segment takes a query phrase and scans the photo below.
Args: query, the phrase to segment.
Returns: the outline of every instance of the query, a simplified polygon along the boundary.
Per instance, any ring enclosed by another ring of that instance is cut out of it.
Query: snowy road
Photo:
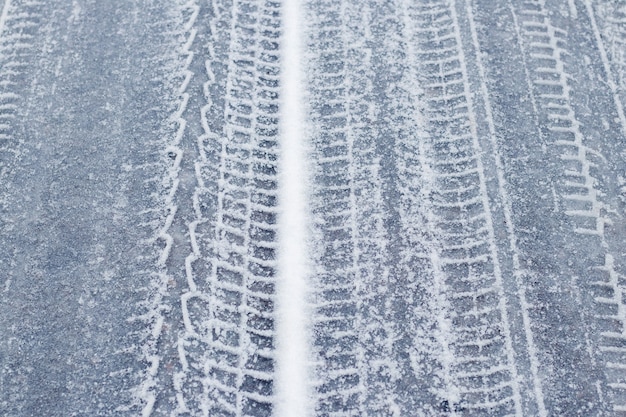
[[[626,2],[606,0],[177,0],[73,1],[3,0],[0,18],[0,416],[123,416],[336,417],[359,416],[626,416]]]
[[[129,389],[138,383],[139,374],[145,366],[129,348],[138,344],[146,324],[127,320],[141,312],[139,306],[157,270],[155,244],[146,244],[162,221],[163,179],[168,168],[165,148],[169,133],[166,121],[174,106],[166,72],[175,67],[177,40],[164,35],[166,28],[176,22],[164,4],[141,5],[130,1],[118,6],[110,2],[51,2],[7,1],[4,7],[0,45],[2,104],[0,111],[2,126],[0,253],[2,284],[0,299],[0,414],[7,416],[46,415],[112,415],[115,408],[132,402]]]

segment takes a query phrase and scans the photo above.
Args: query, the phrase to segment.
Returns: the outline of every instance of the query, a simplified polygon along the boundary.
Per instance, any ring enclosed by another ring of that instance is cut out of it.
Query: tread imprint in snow
[[[315,73],[310,82],[313,95],[312,122],[317,129],[313,136],[313,154],[315,162],[313,210],[315,226],[321,238],[314,250],[316,259],[313,300],[314,366],[317,416],[388,415],[397,406],[393,387],[398,373],[392,358],[395,330],[392,323],[384,318],[388,315],[384,286],[389,274],[384,257],[386,242],[381,203],[383,199],[379,160],[372,130],[375,116],[369,44],[371,43],[369,5],[323,3],[313,11],[323,21],[311,41],[315,53],[310,64]]]
[[[419,272],[401,269],[418,280],[433,279],[438,282],[441,294],[429,294],[438,299],[431,302],[431,312],[445,310],[435,325],[440,327],[432,337],[438,340],[440,353],[426,352],[433,347],[421,346],[409,354],[435,357],[433,367],[444,367],[434,373],[444,380],[440,404],[434,406],[441,412],[483,415],[520,415],[522,407],[482,162],[455,8],[449,2],[423,2],[410,8],[410,16],[403,21],[414,33],[405,36],[414,49],[411,62],[405,65],[417,65],[415,77],[423,92],[419,97],[427,126],[412,139],[425,142],[420,147],[407,141],[396,151],[400,157],[400,188],[417,189],[426,171],[430,183],[428,195],[420,195],[432,202],[426,211],[414,213],[415,207],[401,207],[404,234],[420,233],[427,241],[418,239],[412,251],[402,255],[415,265],[420,258],[432,264]],[[312,59],[314,105],[311,120],[317,131],[313,135],[314,155],[319,163],[312,211],[319,236],[316,249],[315,317],[317,415],[356,415],[397,412],[398,408],[392,408],[398,377],[388,373],[388,383],[368,379],[369,356],[385,342],[361,336],[364,333],[374,334],[366,316],[386,297],[376,298],[371,283],[381,285],[381,277],[367,275],[366,259],[359,256],[361,235],[368,236],[377,228],[367,228],[358,207],[373,207],[384,204],[372,193],[368,200],[357,201],[369,180],[358,183],[358,174],[376,166],[376,147],[362,152],[355,141],[376,133],[361,112],[377,117],[370,103],[367,7],[352,13],[349,4],[314,3],[318,25],[309,46],[317,54]],[[389,405],[376,400],[372,389],[387,389]],[[430,233],[417,230],[420,217],[428,217]],[[370,171],[369,184],[379,188],[378,168]],[[413,367],[418,378],[426,371],[416,358]],[[425,320],[417,310],[410,313],[416,315],[408,320]],[[436,337],[446,327],[449,335]],[[359,94],[352,93],[351,87],[357,84]],[[437,363],[445,355],[449,363]],[[384,234],[372,235],[384,241]],[[414,199],[404,204],[415,205]]]
[[[147,208],[137,212],[141,227],[153,235],[144,242],[142,253],[136,260],[140,275],[148,277],[148,287],[136,289],[144,300],[138,306],[139,314],[129,318],[128,323],[140,322],[144,328],[131,334],[138,339],[130,350],[139,349],[139,357],[145,368],[139,378],[138,385],[132,389],[133,393],[132,403],[118,407],[117,411],[141,412],[142,416],[148,416],[155,412],[155,405],[164,388],[159,385],[159,373],[164,363],[160,346],[163,342],[161,338],[167,325],[165,317],[171,308],[166,300],[173,279],[166,269],[174,241],[170,228],[178,210],[176,195],[180,183],[179,174],[183,153],[180,145],[187,125],[182,115],[188,109],[189,94],[187,90],[192,74],[188,68],[193,54],[188,50],[196,35],[194,24],[199,10],[193,1],[187,2],[180,0],[172,7],[164,20],[150,23],[160,30],[165,42],[171,43],[168,53],[160,57],[157,62],[167,87],[166,91],[172,103],[171,114],[160,133],[163,138],[148,144],[161,147],[157,152],[152,152],[143,164],[131,166],[127,169],[154,174],[152,178],[144,179]],[[154,13],[158,15],[162,11],[158,8]],[[154,8],[162,5],[154,4]]]
[[[8,176],[20,157],[22,145],[18,143],[13,133],[14,126],[13,122],[17,115],[20,97],[15,92],[17,87],[24,82],[22,77],[32,50],[36,47],[32,42],[40,26],[38,22],[42,17],[40,7],[43,3],[36,1],[11,1],[7,0],[4,5],[0,19],[0,181],[5,182],[4,178]],[[8,282],[2,283],[3,287],[11,284]],[[5,201],[0,201],[0,208],[4,205]]]
[[[310,64],[320,68],[316,72],[321,79],[313,86],[313,97],[323,96],[326,100],[313,103],[312,118],[320,128],[313,140],[314,154],[319,164],[314,165],[315,185],[312,211],[315,227],[321,235],[319,246],[314,249],[316,260],[314,283],[314,315],[312,319],[316,401],[316,414],[324,416],[339,415],[354,415],[362,410],[361,366],[364,354],[359,348],[357,329],[359,320],[355,283],[357,272],[353,259],[355,248],[353,223],[355,214],[351,146],[348,129],[349,119],[347,96],[348,89],[342,26],[341,4],[320,4],[315,12],[323,22],[324,30],[317,33],[312,41],[319,56],[315,56]]]
[[[481,151],[477,136],[469,86],[456,13],[453,5],[447,2],[435,1],[415,6],[410,14],[415,26],[412,39],[418,64],[418,75],[428,132],[423,156],[431,175],[429,210],[438,254],[438,265],[433,266],[442,277],[445,298],[449,305],[449,348],[454,357],[448,371],[457,396],[452,406],[458,413],[476,415],[497,415],[520,414],[520,396],[505,306],[503,302],[503,292],[481,158]]]
[[[607,399],[613,411],[626,411],[625,358],[618,345],[620,340],[626,340],[626,313],[623,297],[624,288],[619,282],[614,260],[605,235],[605,226],[610,223],[607,213],[607,206],[602,200],[594,170],[595,163],[606,163],[602,155],[586,145],[586,141],[572,104],[571,94],[572,88],[565,58],[568,54],[566,46],[567,32],[554,26],[549,18],[543,1],[527,1],[522,4],[519,10],[518,21],[527,56],[526,60],[532,84],[535,104],[544,116],[540,123],[546,128],[554,150],[562,162],[562,168],[556,192],[559,198],[560,209],[569,218],[572,230],[580,239],[593,247],[600,248],[599,259],[594,259],[595,265],[587,266],[585,282],[580,283],[584,291],[590,291],[595,302],[592,313],[596,321],[595,334],[590,336],[594,345],[594,354],[605,368],[605,381],[598,381],[597,388],[599,395]]]
[[[273,408],[274,350],[274,288],[276,236],[276,198],[277,130],[279,59],[277,52],[280,33],[280,6],[277,2],[257,1],[213,2],[214,19],[211,23],[211,42],[206,66],[209,77],[204,93],[209,103],[201,110],[205,134],[198,139],[200,159],[196,164],[197,188],[193,196],[196,219],[189,228],[193,251],[186,261],[189,290],[181,298],[186,331],[178,345],[183,370],[179,378],[179,408],[195,415],[270,416]]]

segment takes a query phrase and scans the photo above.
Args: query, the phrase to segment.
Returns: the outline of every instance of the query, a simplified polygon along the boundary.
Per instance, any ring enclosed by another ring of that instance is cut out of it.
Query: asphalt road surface
[[[302,385],[309,417],[507,416],[626,416],[626,2],[615,0],[182,0],[2,0],[0,19],[0,415],[9,417],[130,416],[285,417],[281,403],[304,400],[289,397],[289,385]],[[301,167],[307,221],[302,250],[308,260],[298,276],[285,276],[284,236],[297,232],[281,226],[281,216],[296,206],[295,195],[283,191],[284,148],[295,140],[305,149]],[[289,294],[280,280],[305,282],[302,333],[285,334]],[[283,97],[298,97],[305,119],[296,138],[281,133],[293,114]],[[283,84],[289,58],[301,62],[300,84],[294,89]],[[297,19],[299,48],[285,50],[285,19]],[[307,356],[293,360],[282,347],[297,338],[307,346]],[[302,368],[303,380],[279,381],[281,368]],[[298,14],[284,13],[287,2]]]

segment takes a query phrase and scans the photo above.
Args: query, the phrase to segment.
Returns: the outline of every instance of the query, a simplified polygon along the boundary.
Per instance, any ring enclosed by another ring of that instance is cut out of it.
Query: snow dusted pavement
[[[621,416],[626,410],[626,3],[612,0],[184,0],[64,1],[2,0],[0,11],[0,416],[217,416],[221,417],[476,416]]]
[[[1,84],[1,148],[0,281],[0,416],[27,416],[111,415],[132,404],[131,388],[139,383],[144,364],[138,348],[147,330],[146,321],[130,319],[139,315],[141,302],[154,291],[149,286],[160,272],[157,261],[160,243],[153,239],[165,219],[166,180],[172,161],[166,147],[171,132],[167,116],[175,110],[170,78],[177,65],[177,35],[166,33],[177,26],[176,17],[166,2],[125,2],[119,5],[101,1],[49,2],[11,0],[4,3],[0,36]]]
[[[415,1],[399,0],[386,2],[308,2],[307,55],[311,113],[310,124],[314,160],[312,297],[315,313],[312,318],[314,390],[316,415],[452,415],[475,416],[618,415],[625,406],[625,324],[623,292],[624,215],[625,121],[622,104],[623,86],[616,81],[623,72],[623,9],[590,2]]]

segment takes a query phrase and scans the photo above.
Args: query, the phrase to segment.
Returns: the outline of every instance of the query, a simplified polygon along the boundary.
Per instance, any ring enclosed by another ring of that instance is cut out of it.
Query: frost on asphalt
[[[626,413],[626,4],[620,0],[132,0],[117,2],[88,0],[2,0],[0,20],[0,416],[326,416],[617,416]]]

